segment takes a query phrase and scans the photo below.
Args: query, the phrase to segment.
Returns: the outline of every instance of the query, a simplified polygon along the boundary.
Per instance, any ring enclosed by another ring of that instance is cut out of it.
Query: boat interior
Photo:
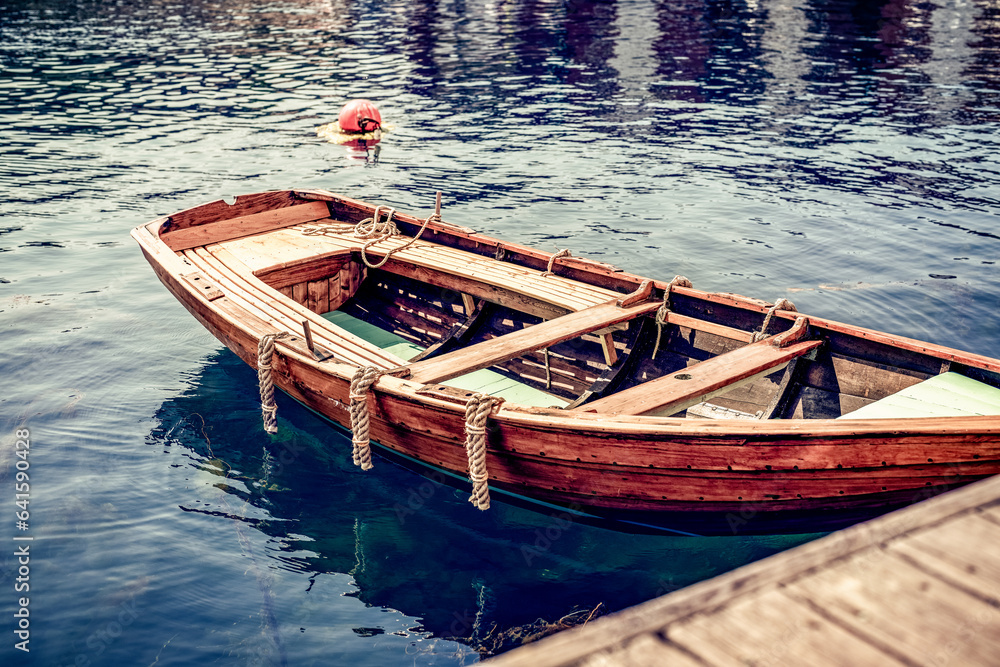
[[[484,392],[523,406],[623,415],[669,416],[705,419],[835,419],[1000,414],[1000,373],[983,364],[961,363],[952,357],[894,344],[892,340],[854,335],[850,328],[814,323],[790,311],[768,318],[764,308],[752,309],[730,295],[705,295],[681,288],[670,291],[668,310],[658,290],[628,294],[561,276],[558,261],[540,269],[505,260],[503,245],[469,249],[436,242],[433,231],[416,240],[401,234],[368,245],[353,233],[359,214],[331,217],[326,202],[316,201],[284,208],[281,224],[234,238],[224,222],[165,233],[164,239],[191,269],[182,277],[210,299],[223,295],[275,329],[304,333],[316,359],[332,358],[385,370],[404,369],[410,379],[453,392]]]

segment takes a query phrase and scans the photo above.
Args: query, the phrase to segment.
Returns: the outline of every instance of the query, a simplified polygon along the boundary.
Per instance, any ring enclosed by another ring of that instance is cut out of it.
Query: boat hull
[[[717,421],[662,417],[634,417],[505,405],[492,417],[487,430],[487,466],[490,487],[519,502],[539,502],[569,509],[576,516],[611,521],[630,529],[669,529],[700,534],[741,534],[779,532],[811,532],[834,529],[1000,472],[1000,417],[894,419],[890,420],[821,420]],[[368,396],[372,442],[391,458],[411,467],[444,472],[459,486],[468,473],[463,393],[439,388],[432,392],[404,378],[384,376]],[[162,283],[203,326],[252,368],[257,366],[258,340],[269,324],[226,296],[209,298],[178,276],[188,269],[160,239],[161,220],[139,228],[133,233]],[[272,364],[274,384],[301,404],[343,428],[350,430],[349,397],[351,365],[313,359],[301,340],[278,347]]]

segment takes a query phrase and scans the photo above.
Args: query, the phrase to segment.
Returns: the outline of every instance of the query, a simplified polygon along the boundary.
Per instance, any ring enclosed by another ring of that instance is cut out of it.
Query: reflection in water
[[[443,476],[420,477],[376,456],[374,471],[363,473],[352,465],[350,437],[289,400],[279,401],[279,433],[272,437],[261,432],[254,403],[236,404],[253,374],[228,351],[205,365],[191,392],[169,399],[158,411],[149,444],[191,449],[193,467],[216,476],[219,494],[182,507],[185,511],[231,518],[238,533],[252,528],[266,533],[281,550],[263,556],[246,553],[262,594],[262,627],[276,633],[267,570],[275,565],[314,577],[338,573],[350,574],[357,589],[353,595],[367,604],[394,609],[418,618],[426,637],[455,637],[474,646],[496,633],[543,618],[554,621],[574,611],[602,606],[614,611],[810,539],[816,535],[700,538],[625,534],[578,523],[572,514],[555,509],[545,513],[518,508],[496,499],[488,512],[479,512],[467,502],[468,490],[450,487]],[[277,633],[273,644],[283,646]]]

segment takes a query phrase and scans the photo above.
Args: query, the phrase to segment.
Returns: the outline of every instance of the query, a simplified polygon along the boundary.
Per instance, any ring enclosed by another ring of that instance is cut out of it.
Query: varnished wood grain
[[[217,222],[189,227],[169,232],[163,235],[164,242],[172,249],[178,251],[243,237],[274,229],[303,223],[327,217],[329,213],[326,203],[315,201],[241,216]]]

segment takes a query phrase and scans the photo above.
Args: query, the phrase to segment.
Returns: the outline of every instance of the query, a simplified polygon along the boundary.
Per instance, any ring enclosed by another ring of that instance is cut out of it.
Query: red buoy
[[[382,121],[380,113],[373,103],[364,99],[357,99],[349,102],[343,106],[340,112],[338,121],[341,132],[371,132],[381,128]]]

